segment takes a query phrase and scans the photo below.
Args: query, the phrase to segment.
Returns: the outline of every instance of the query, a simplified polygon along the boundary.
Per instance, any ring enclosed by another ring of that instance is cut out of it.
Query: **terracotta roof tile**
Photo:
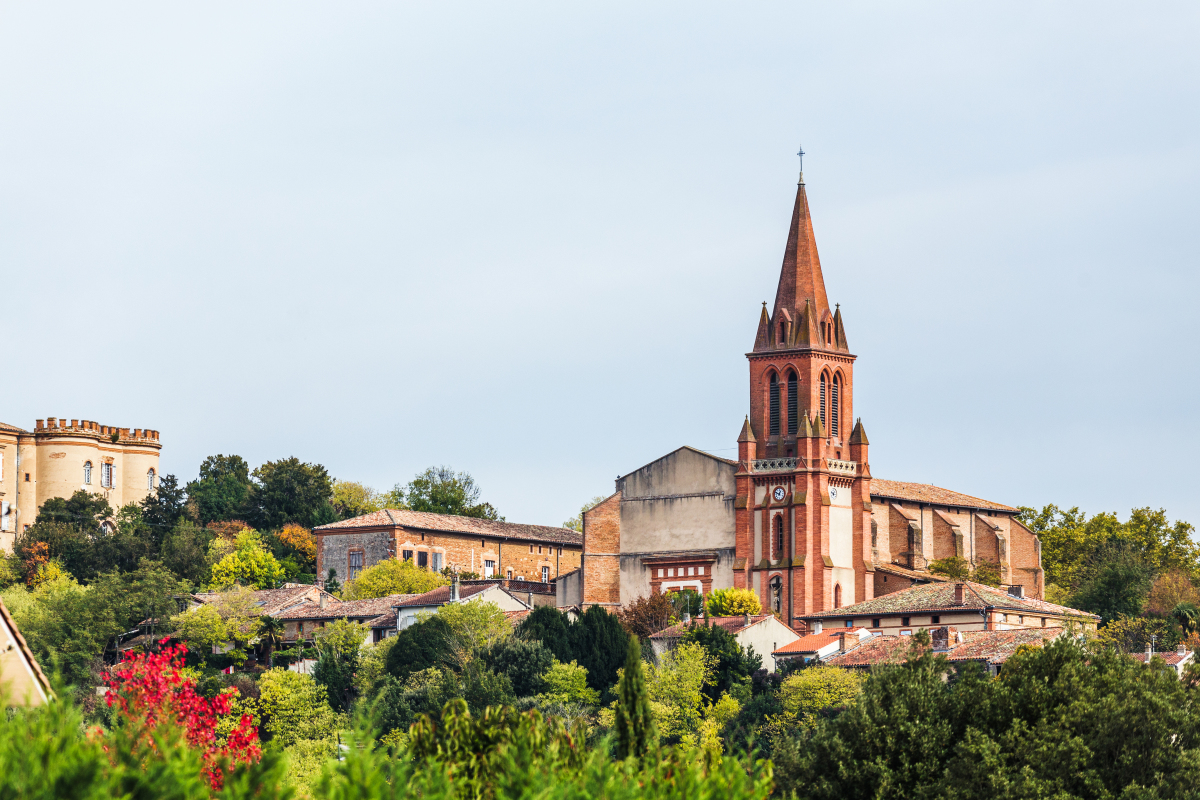
[[[888,498],[948,506],[1001,511],[1016,513],[1019,509],[928,484],[893,481],[881,479],[871,479],[871,497]]]
[[[393,606],[398,606],[419,595],[409,594],[396,594],[380,598],[341,602],[327,602],[323,609],[318,603],[309,602],[286,611],[277,615],[281,620],[331,619],[352,618],[362,620],[369,620],[392,611]]]
[[[845,667],[867,667],[882,664],[903,662],[908,656],[912,648],[912,636],[898,636],[882,635],[870,638],[860,645],[844,653],[840,653],[823,660],[826,665]]]
[[[875,570],[889,574],[918,580],[935,581],[950,581],[948,577],[924,571],[914,570],[895,564],[874,564]]]
[[[1020,646],[1033,644],[1038,646],[1061,635],[1065,630],[1060,627],[1047,628],[1017,629],[990,631],[970,631],[962,633],[964,642],[955,646],[946,654],[951,662],[973,661],[983,661],[992,665],[1003,664]]]
[[[693,620],[688,623],[680,623],[650,635],[649,639],[672,639],[682,637],[691,626],[707,622],[710,626],[715,625],[720,626],[732,634],[739,632],[773,617],[771,614],[754,616],[750,617],[750,624],[746,626],[744,616],[722,617],[708,617],[703,620]]]
[[[955,603],[955,582],[939,582],[915,586],[846,607],[803,616],[803,620],[844,617],[860,617],[973,609],[983,610],[993,608],[1037,615],[1075,617],[1099,620],[1096,615],[1035,599],[1014,597],[999,589],[974,582],[961,582],[967,587],[963,603]]]
[[[578,547],[582,547],[582,533],[564,528],[513,523],[459,516],[391,509],[386,509],[357,517],[313,528],[316,533],[334,532],[363,527],[397,527],[467,534],[473,536],[485,536],[495,538],[547,542]]]
[[[450,602],[450,591],[451,587],[447,585],[436,588],[422,594],[408,596],[405,601],[394,604],[401,607],[439,606]],[[500,581],[492,583],[481,584],[459,585],[459,599],[465,599],[493,587],[501,586]]]
[[[818,634],[809,634],[774,651],[772,655],[787,654],[812,653],[838,640],[840,634],[859,634],[868,628],[856,627],[858,628],[837,628],[825,630]]]
[[[30,433],[27,430],[19,428],[19,427],[0,422],[0,431],[12,432],[17,433]]]
[[[1178,651],[1157,651],[1153,653],[1154,657],[1162,658],[1165,663],[1172,666],[1175,666],[1187,659],[1193,654],[1189,651],[1180,654]],[[1145,652],[1138,652],[1129,654],[1133,658],[1142,663],[1146,662]]]
[[[253,600],[264,615],[277,615],[281,611],[304,602],[305,596],[311,594],[317,597],[324,593],[328,601],[338,602],[334,596],[313,585],[305,584],[292,584],[279,589],[265,590],[257,590],[253,592]],[[214,592],[195,593],[191,596],[202,604],[214,602],[219,598],[219,593]]]

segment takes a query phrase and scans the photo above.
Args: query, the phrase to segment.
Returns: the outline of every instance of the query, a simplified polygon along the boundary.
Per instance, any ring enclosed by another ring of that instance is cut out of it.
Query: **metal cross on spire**
[[[800,171],[803,172],[803,157],[805,153],[801,147],[797,154],[800,159]]]

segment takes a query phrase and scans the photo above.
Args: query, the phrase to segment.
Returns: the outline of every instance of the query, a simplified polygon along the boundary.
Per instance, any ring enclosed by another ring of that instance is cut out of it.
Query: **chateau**
[[[768,608],[794,627],[803,629],[805,617],[943,578],[927,572],[931,561],[957,555],[974,565],[992,563],[1012,593],[1041,599],[1044,587],[1039,539],[1016,519],[1016,508],[933,486],[872,478],[866,429],[854,409],[854,365],[842,312],[828,301],[802,172],[774,302],[769,310],[764,302],[749,354],[749,410],[738,437],[738,458],[731,461],[685,446],[616,480],[616,493],[585,514],[582,569],[558,580],[559,605],[619,607],[647,594],[689,588],[703,593],[730,586],[754,589]]]
[[[49,418],[37,421],[33,432],[0,423],[0,548],[11,553],[17,533],[32,525],[42,503],[53,497],[67,498],[80,489],[101,494],[114,509],[143,500],[157,485],[160,444],[158,430],[111,427],[86,420]]]

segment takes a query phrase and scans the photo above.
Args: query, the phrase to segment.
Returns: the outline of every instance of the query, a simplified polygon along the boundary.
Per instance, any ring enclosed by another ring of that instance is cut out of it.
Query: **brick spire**
[[[811,300],[819,319],[829,312],[828,302],[813,229],[803,176],[801,171],[781,273],[771,318],[778,321],[780,309],[785,308],[793,318],[799,317],[798,312],[803,312],[806,300]]]

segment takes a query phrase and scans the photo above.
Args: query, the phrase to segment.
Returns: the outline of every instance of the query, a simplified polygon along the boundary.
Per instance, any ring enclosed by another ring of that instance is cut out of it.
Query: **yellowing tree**
[[[257,532],[246,528],[239,534],[235,543],[235,549],[222,557],[212,568],[212,587],[223,588],[235,585],[250,586],[260,589],[274,589],[284,576],[283,568],[271,552],[266,548]]]
[[[350,481],[335,480],[333,484],[333,490],[331,502],[340,519],[348,519],[381,510],[385,507],[385,496],[379,492],[358,482]]]
[[[716,617],[735,616],[746,614],[757,615],[762,613],[762,606],[757,594],[750,589],[728,588],[712,591],[708,596],[706,604],[707,612],[710,616]]]
[[[416,565],[410,560],[386,559],[365,569],[353,580],[347,582],[343,589],[342,600],[357,600],[384,597],[395,594],[421,593],[446,584],[448,580],[440,574]]]
[[[315,537],[310,530],[299,525],[290,523],[282,528],[278,535],[280,541],[295,551],[309,562],[315,562],[317,553],[317,546]]]
[[[815,721],[819,712],[826,709],[842,707],[853,703],[861,692],[865,676],[855,671],[826,666],[816,666],[801,670],[787,677],[780,688],[779,698],[786,712],[807,725]]]
[[[700,644],[686,642],[675,647],[661,657],[658,665],[643,661],[648,696],[658,730],[665,737],[677,737],[692,744],[696,743],[696,735],[701,726],[704,703],[703,687],[712,681],[717,660]]]

